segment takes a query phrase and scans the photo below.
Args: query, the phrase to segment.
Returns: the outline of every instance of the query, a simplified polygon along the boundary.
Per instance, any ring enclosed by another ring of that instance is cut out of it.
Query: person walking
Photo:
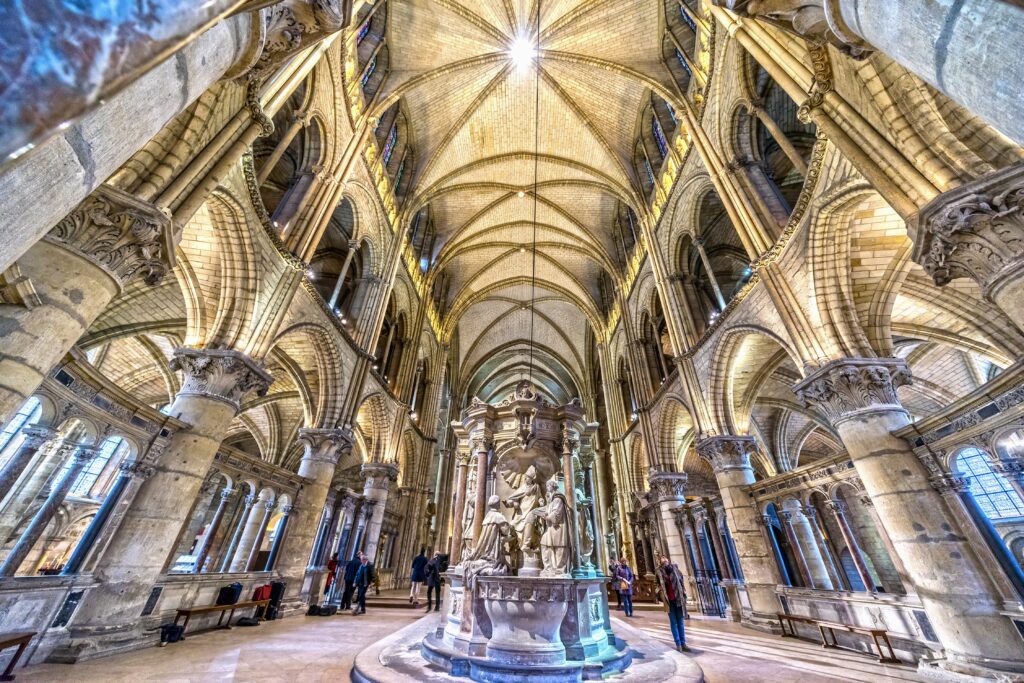
[[[425,555],[426,547],[421,547],[419,554],[413,559],[411,569],[411,585],[409,597],[409,602],[416,607],[420,606],[419,599],[419,595],[421,587],[426,580],[425,572],[425,568],[428,563],[428,559]]]
[[[668,613],[671,629],[676,647],[681,652],[686,652],[690,649],[686,646],[684,626],[686,596],[683,584],[682,574],[677,565],[671,562],[667,556],[663,555],[659,559],[660,564],[656,571],[657,577]]]
[[[327,566],[328,572],[324,589],[324,595],[326,596],[330,595],[331,589],[335,582],[339,565],[338,556],[336,552],[328,562]]]
[[[359,555],[358,554],[346,563],[343,578],[345,585],[341,600],[340,609],[345,610],[351,609],[354,590],[354,582],[356,573],[360,565]]]
[[[622,601],[626,617],[633,617],[632,591],[635,578],[633,571],[624,559],[619,564],[616,570],[616,576],[619,581],[618,591]]]
[[[441,574],[443,570],[442,566],[443,560],[440,551],[435,551],[432,557],[427,563],[424,570],[427,589],[427,605],[426,612],[430,612],[433,604],[433,611],[439,611],[442,597],[442,588],[444,579]],[[432,602],[432,596],[436,600]]]
[[[357,600],[356,605],[353,609],[353,615],[365,614],[365,610],[366,593],[368,589],[374,582],[375,576],[374,565],[370,562],[369,558],[366,554],[360,553],[360,563],[354,578],[354,583],[357,593]]]
[[[622,598],[619,589],[619,585],[620,583],[617,577],[617,571],[619,564],[618,560],[613,559],[609,568],[609,575],[611,578],[611,582],[612,590],[614,591],[617,603],[616,609],[620,611],[622,610]]]

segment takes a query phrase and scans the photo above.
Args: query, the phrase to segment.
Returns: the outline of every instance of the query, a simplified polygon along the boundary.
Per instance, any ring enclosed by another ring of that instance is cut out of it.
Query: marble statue
[[[575,474],[575,485],[574,489],[577,515],[577,524],[582,561],[585,566],[592,566],[592,557],[595,546],[594,530],[590,510],[591,500],[587,497],[585,489],[584,476],[581,470],[577,468]]]
[[[475,506],[473,503],[475,496],[475,490],[476,474],[475,470],[471,470],[467,479],[465,498],[466,502],[463,513],[462,521],[463,535],[462,556],[465,557],[471,552],[474,545],[474,540],[473,536],[475,515]]]
[[[467,559],[471,575],[501,576],[509,574],[510,567],[506,547],[511,540],[516,538],[515,530],[499,509],[501,501],[498,496],[492,494],[487,503],[487,509],[483,521],[479,538]]]
[[[511,521],[518,534],[522,537],[526,521],[531,512],[542,504],[543,494],[541,486],[537,481],[537,469],[531,465],[525,472],[523,482],[504,502],[504,506],[513,509]]]
[[[573,546],[571,522],[569,518],[569,508],[565,496],[558,492],[556,480],[547,481],[547,504],[534,510],[532,515],[545,523],[545,530],[540,540],[541,553],[543,565],[542,576],[557,577],[567,576],[570,572]]]

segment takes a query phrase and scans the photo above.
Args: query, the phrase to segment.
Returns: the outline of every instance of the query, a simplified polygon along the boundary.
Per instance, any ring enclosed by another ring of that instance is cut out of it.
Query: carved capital
[[[147,462],[135,461],[129,462],[125,461],[119,465],[119,469],[123,475],[133,478],[138,478],[144,480],[148,479],[155,474],[156,470],[154,466]]]
[[[302,444],[305,450],[303,459],[332,465],[336,465],[340,457],[347,451],[351,450],[353,443],[352,434],[346,429],[304,429],[299,429],[298,442]]]
[[[171,369],[183,371],[185,377],[178,396],[187,395],[200,396],[227,403],[237,412],[246,396],[254,392],[260,396],[265,395],[273,379],[268,372],[246,355],[235,351],[210,349],[177,348],[170,362]]]
[[[369,489],[380,489],[385,491],[389,488],[391,483],[397,480],[399,469],[397,465],[389,463],[368,462],[363,464],[359,472],[366,482],[365,486]],[[370,502],[372,501],[364,501],[364,505]]]
[[[261,18],[264,22],[266,35],[263,49],[249,77],[253,79],[261,79],[271,74],[289,58],[333,33],[340,31],[347,22],[352,6],[351,0],[283,0],[262,11]]]
[[[751,468],[751,456],[756,452],[757,446],[753,437],[745,436],[722,435],[709,437],[701,440],[696,446],[698,454],[711,464],[716,474],[731,470]]]
[[[660,472],[652,470],[649,474],[648,479],[651,491],[654,492],[657,501],[675,501],[680,502],[685,500],[685,488],[689,476],[685,473]]]
[[[914,244],[912,258],[925,269],[937,285],[942,286],[955,279],[964,277],[976,280],[987,297],[1010,277],[1019,277],[1024,260],[1024,162],[996,172],[938,196],[920,211],[912,237]]]
[[[905,361],[898,358],[853,358],[830,362],[794,387],[795,394],[806,406],[816,408],[835,425],[852,417],[878,411],[904,411],[895,391],[900,386],[911,384],[911,373]]]
[[[933,488],[941,494],[957,494],[969,490],[968,482],[964,477],[952,474],[946,474],[934,477],[929,480]]]
[[[478,437],[471,440],[471,451],[473,456],[478,457],[486,457],[492,446],[492,440],[487,437]]]
[[[45,443],[54,439],[58,434],[51,428],[35,426],[30,426],[22,429],[25,438],[22,443],[21,448],[31,449],[36,450]]]
[[[175,230],[171,217],[155,207],[119,190],[101,185],[43,238],[85,258],[104,270],[123,287],[138,278],[149,284],[157,284],[174,265],[174,250]]]
[[[850,56],[859,59],[867,56],[872,48],[845,23],[841,16],[839,8],[840,0],[710,0],[712,5],[725,8],[739,15],[764,19],[811,42],[826,41]]]

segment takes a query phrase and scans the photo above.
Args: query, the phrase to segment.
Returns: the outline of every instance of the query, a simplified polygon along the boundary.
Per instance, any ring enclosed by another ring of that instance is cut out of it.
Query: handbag
[[[618,588],[618,590],[622,591],[626,591],[630,590],[630,586],[628,582],[625,580],[620,580]]]

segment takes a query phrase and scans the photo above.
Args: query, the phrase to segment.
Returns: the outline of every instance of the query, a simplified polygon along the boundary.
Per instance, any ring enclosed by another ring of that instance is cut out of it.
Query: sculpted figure
[[[595,543],[593,526],[590,511],[591,501],[586,497],[583,473],[577,469],[575,477],[575,496],[580,549],[584,565],[590,565]]]
[[[570,573],[572,550],[572,532],[568,506],[564,495],[557,491],[557,481],[549,480],[547,484],[547,506],[536,509],[533,514],[545,523],[546,528],[540,540],[541,554],[544,567],[541,576],[564,576]]]
[[[486,575],[501,576],[509,573],[509,567],[505,547],[510,540],[515,538],[515,531],[499,510],[500,500],[497,495],[492,495],[489,499],[479,538],[468,558],[473,575]]]
[[[462,518],[463,536],[462,557],[467,557],[473,547],[473,531],[475,515],[475,507],[474,503],[475,495],[475,480],[476,476],[475,471],[471,470],[467,479],[465,499],[466,501]]]
[[[523,482],[516,491],[512,493],[504,503],[506,507],[513,508],[512,523],[518,534],[522,537],[527,518],[531,512],[542,504],[542,490],[540,485],[537,481],[537,472],[535,467],[531,465],[525,472]]]

